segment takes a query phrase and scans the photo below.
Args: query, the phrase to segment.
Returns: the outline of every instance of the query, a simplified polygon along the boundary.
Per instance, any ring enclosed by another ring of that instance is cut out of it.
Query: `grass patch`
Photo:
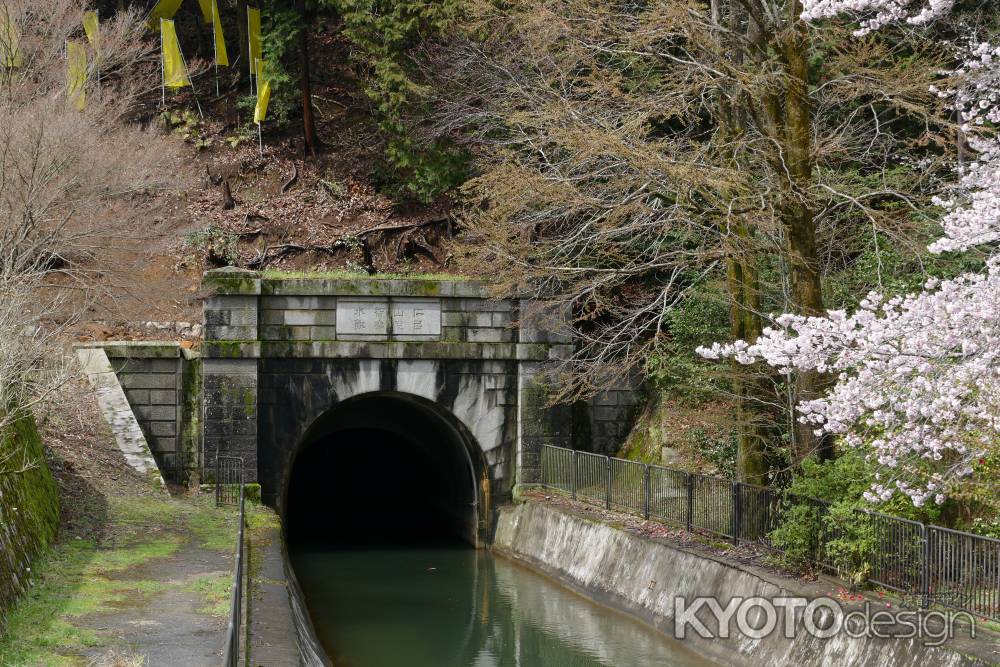
[[[189,543],[230,554],[236,542],[237,512],[232,508],[216,508],[211,496],[197,496],[181,500],[158,497],[133,496],[122,498],[109,498],[109,535],[99,544],[91,540],[71,539],[55,546],[34,568],[32,587],[11,611],[0,637],[0,667],[24,667],[40,665],[87,665],[80,655],[84,649],[107,646],[111,640],[77,623],[76,619],[105,610],[143,604],[151,596],[166,589],[167,583],[144,578],[137,567],[172,555]],[[205,598],[204,613],[225,616],[228,612],[229,574],[202,578],[192,584]],[[263,511],[248,506],[250,521],[267,521]]]
[[[232,583],[233,574],[227,573],[201,576],[185,586],[185,590],[198,594],[203,598],[204,604],[198,609],[202,613],[220,618],[227,618],[230,611]]]
[[[164,584],[155,581],[110,579],[106,576],[176,550],[176,540],[157,539],[147,543],[101,551],[92,541],[77,540],[59,545],[36,567],[34,585],[8,617],[4,634],[0,638],[0,663],[6,667],[18,667],[22,665],[68,665],[79,664],[65,653],[75,650],[104,645],[104,640],[93,631],[73,625],[73,619],[108,608],[137,603],[147,596],[163,590]]]

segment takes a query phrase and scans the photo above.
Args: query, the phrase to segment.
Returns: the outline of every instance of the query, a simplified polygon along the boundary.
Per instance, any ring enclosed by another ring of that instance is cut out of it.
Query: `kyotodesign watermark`
[[[819,639],[828,639],[838,636],[875,639],[916,639],[927,646],[939,646],[951,639],[959,632],[972,638],[976,637],[976,620],[971,614],[960,611],[921,611],[886,608],[869,600],[846,608],[832,597],[807,598],[803,597],[732,597],[723,604],[715,597],[698,597],[691,599],[677,596],[674,600],[674,636],[680,640],[695,634],[707,639],[738,637],[760,639],[779,633],[784,637],[790,639],[806,634]]]

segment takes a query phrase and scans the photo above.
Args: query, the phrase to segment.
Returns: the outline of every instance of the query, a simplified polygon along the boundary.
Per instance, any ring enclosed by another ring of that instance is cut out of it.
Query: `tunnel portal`
[[[476,546],[488,517],[488,480],[477,444],[456,419],[425,399],[397,392],[379,392],[359,396],[336,405],[319,418],[306,433],[291,466],[285,488],[285,524],[289,543],[368,547],[405,542],[417,545],[458,539]]]

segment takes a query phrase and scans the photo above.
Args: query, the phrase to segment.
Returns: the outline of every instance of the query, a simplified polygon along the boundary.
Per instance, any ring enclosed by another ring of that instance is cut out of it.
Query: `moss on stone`
[[[0,620],[0,628],[7,611],[20,594],[26,590],[32,579],[31,569],[35,560],[55,537],[59,521],[59,501],[57,487],[45,461],[42,444],[33,418],[29,414],[15,422],[6,434],[0,433],[0,555]]]

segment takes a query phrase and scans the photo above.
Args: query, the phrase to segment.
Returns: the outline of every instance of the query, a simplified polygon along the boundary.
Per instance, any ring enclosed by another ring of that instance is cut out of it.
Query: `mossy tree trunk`
[[[808,40],[805,23],[797,19],[801,11],[801,2],[794,0],[790,5],[789,25],[783,36],[782,52],[786,70],[784,109],[784,149],[782,159],[787,175],[784,206],[781,214],[786,250],[791,298],[796,312],[806,315],[820,315],[824,312],[821,283],[820,264],[817,249],[814,212],[810,202],[810,191],[813,181],[812,118],[809,88]],[[829,439],[816,436],[812,425],[800,423],[796,418],[794,430],[794,456],[796,463],[814,452],[825,458],[832,458]],[[826,377],[814,371],[799,371],[795,381],[795,400],[797,404],[820,397],[827,385]]]

